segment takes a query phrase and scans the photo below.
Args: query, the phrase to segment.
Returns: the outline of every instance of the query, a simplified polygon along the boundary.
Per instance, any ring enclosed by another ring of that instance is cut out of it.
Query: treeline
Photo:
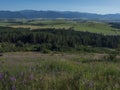
[[[38,29],[34,30],[19,28],[14,29],[16,28],[4,27],[0,27],[0,50],[1,52],[14,51],[20,51],[18,50],[25,51],[49,51],[47,50],[54,51],[66,51],[71,49],[80,50],[81,50],[81,45],[83,49],[83,46],[101,47],[113,48],[117,48],[119,46],[120,42],[120,36],[107,36],[99,34],[97,34],[86,32],[75,31],[70,29],[69,30],[63,29]]]
[[[112,25],[110,26],[117,29],[120,29],[120,23],[118,22],[119,23],[115,22],[113,22],[108,24]]]

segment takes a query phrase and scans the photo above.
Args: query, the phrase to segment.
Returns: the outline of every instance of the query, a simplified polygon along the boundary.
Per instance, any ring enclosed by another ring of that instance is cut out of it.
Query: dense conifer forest
[[[76,49],[79,50],[83,44],[84,46],[101,47],[114,48],[118,48],[118,47],[120,43],[120,36],[110,35],[112,36],[99,34],[91,33],[87,32],[75,31],[71,29],[54,29],[47,28],[49,29],[38,29],[34,30],[19,28],[1,27],[0,28],[0,50],[1,52],[14,51],[41,51],[45,50],[56,51],[64,51],[72,49]]]

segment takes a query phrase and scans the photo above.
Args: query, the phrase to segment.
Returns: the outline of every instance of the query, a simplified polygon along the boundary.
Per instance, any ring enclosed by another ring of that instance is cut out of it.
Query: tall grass
[[[86,59],[79,58],[65,59],[57,59],[55,58],[51,60],[51,59],[48,58],[43,60],[41,59],[35,59],[27,60],[29,59],[21,60],[17,60],[19,61],[13,60],[9,60],[11,61],[5,60],[0,60],[0,90],[119,90],[120,88],[120,67],[119,62],[109,62],[104,61],[100,62],[94,61],[96,62],[91,61],[91,63],[87,63],[82,62]],[[4,62],[4,63],[1,62],[5,61]],[[9,65],[8,63],[9,61]]]

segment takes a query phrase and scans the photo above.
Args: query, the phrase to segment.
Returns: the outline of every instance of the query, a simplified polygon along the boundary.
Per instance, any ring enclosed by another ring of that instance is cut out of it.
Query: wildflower
[[[3,73],[0,73],[0,80],[3,79],[4,75]]]
[[[32,73],[29,77],[30,80],[33,80],[34,79],[34,75]]]
[[[12,87],[12,90],[16,90],[16,88],[14,84]]]
[[[11,81],[16,82],[16,78],[15,77],[11,77],[10,79]]]

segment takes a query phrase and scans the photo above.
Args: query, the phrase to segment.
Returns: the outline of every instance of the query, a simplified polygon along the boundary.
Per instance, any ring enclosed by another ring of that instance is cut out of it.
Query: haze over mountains
[[[5,19],[20,18],[30,19],[37,18],[42,18],[53,19],[60,18],[75,19],[79,19],[94,20],[104,20],[115,21],[119,21],[120,19],[120,14],[109,14],[103,15],[99,14],[87,13],[78,12],[64,11],[43,11],[27,10],[23,10],[21,11],[0,11],[0,17],[1,19]]]

